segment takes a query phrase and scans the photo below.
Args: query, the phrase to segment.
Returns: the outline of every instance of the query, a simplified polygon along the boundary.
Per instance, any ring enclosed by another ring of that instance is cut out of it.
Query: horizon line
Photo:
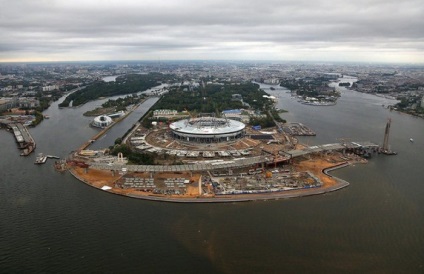
[[[251,62],[274,63],[340,63],[353,64],[351,63],[360,64],[366,64],[370,65],[374,64],[395,65],[424,65],[424,62],[415,63],[409,62],[400,62],[366,61],[351,61],[329,60],[279,60],[257,59],[243,59],[245,60],[237,59],[160,59],[156,60],[152,59],[141,60],[135,59],[128,60],[122,59],[124,60],[56,60],[34,61],[4,61],[0,60],[0,65],[7,64],[32,64],[55,63],[98,63],[139,62],[153,63],[172,62]]]

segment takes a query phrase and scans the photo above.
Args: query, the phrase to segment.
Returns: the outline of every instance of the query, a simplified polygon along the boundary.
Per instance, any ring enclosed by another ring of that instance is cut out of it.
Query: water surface
[[[390,142],[393,150],[398,152],[397,156],[375,156],[365,165],[358,165],[339,170],[333,173],[352,183],[347,189],[320,196],[284,200],[221,204],[173,204],[132,199],[114,195],[86,186],[67,173],[62,174],[55,172],[50,159],[44,166],[33,165],[36,155],[21,158],[11,133],[0,130],[1,155],[0,162],[0,272],[89,272],[246,273],[424,273],[424,249],[424,170],[424,120],[387,110],[381,106],[388,103],[386,99],[345,90],[335,107],[306,106],[296,102],[285,89],[269,90],[269,86],[263,85],[267,92],[279,97],[279,107],[290,111],[282,115],[287,120],[306,124],[317,132],[318,136],[301,138],[303,142],[311,144],[334,143],[340,138],[381,143],[387,118],[392,118]],[[57,102],[45,112],[52,117],[30,130],[37,143],[37,151],[64,157],[99,131],[89,126],[91,119],[81,114],[99,105],[101,100],[73,109],[57,109]],[[123,131],[131,127],[134,121],[129,119],[120,125]],[[107,135],[98,145],[108,145]],[[409,138],[415,138],[414,143],[409,142]]]

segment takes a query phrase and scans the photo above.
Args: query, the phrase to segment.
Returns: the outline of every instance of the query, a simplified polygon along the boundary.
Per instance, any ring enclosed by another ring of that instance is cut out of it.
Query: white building
[[[281,81],[277,78],[268,78],[270,79],[265,79],[264,82],[265,84],[274,85],[278,85],[280,82]]]
[[[153,116],[157,118],[160,117],[165,117],[174,116],[178,114],[177,110],[161,109],[157,110],[154,110],[153,112]]]
[[[101,115],[96,117],[95,117],[92,123],[92,126],[96,127],[103,128],[107,127],[113,123],[113,119],[106,115]]]
[[[43,92],[48,91],[58,90],[59,88],[59,86],[57,85],[48,85],[50,86],[46,86],[42,87],[42,90]]]
[[[229,119],[210,117],[200,117],[198,118],[193,118],[181,120],[173,123],[169,126],[172,132],[172,136],[176,139],[189,142],[207,143],[231,141],[243,137],[245,132],[245,124],[241,122]]]

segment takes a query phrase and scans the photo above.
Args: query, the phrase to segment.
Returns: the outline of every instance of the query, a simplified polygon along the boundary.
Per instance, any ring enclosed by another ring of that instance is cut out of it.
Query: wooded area
[[[99,81],[92,84],[81,90],[75,92],[66,97],[66,98],[58,107],[68,107],[72,101],[72,106],[78,106],[86,103],[92,100],[95,100],[101,97],[106,97],[129,94],[140,92],[159,85],[163,82],[173,79],[173,75],[166,75],[159,73],[151,73],[147,74],[139,74],[125,75],[117,77],[115,82],[109,82]]]

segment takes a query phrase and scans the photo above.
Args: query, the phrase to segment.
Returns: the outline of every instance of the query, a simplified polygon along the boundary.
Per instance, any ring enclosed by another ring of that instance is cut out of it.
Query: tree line
[[[224,85],[218,84],[210,84],[203,87],[200,86],[191,90],[176,88],[170,89],[169,93],[164,95],[155,105],[153,109],[173,109],[179,111],[187,110],[193,113],[215,113],[219,116],[222,111],[228,109],[246,109],[250,108],[257,109],[262,109],[268,105],[269,105],[269,99],[262,97],[267,94],[260,89],[258,84],[250,83],[243,83],[239,84],[225,83]],[[242,100],[233,99],[233,94],[239,94],[242,96]]]
[[[75,92],[67,96],[63,102],[58,107],[68,107],[72,101],[72,106],[78,106],[101,97],[108,97],[135,93],[140,92],[159,85],[163,82],[171,80],[174,76],[170,75],[166,75],[159,73],[151,73],[147,74],[133,74],[117,77],[115,82],[111,82],[97,81],[83,89]]]

